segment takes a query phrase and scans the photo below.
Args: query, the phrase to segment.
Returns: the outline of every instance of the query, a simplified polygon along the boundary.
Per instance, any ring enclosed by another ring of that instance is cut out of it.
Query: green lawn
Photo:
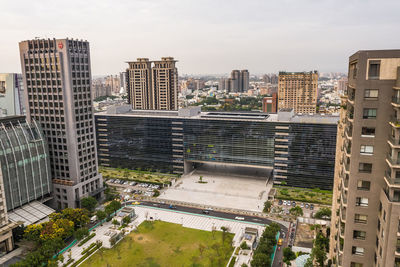
[[[277,190],[276,199],[291,200],[303,202],[323,204],[330,205],[332,204],[332,191],[316,189],[297,188],[284,186],[273,186]]]
[[[151,267],[164,266],[172,267],[191,266],[226,266],[233,251],[231,244],[234,235],[226,232],[224,244],[222,241],[223,237],[223,233],[219,231],[210,232],[182,227],[181,225],[158,221],[153,222],[145,221],[138,228],[138,229],[127,236],[119,243],[111,249],[102,249],[96,253],[82,264],[81,267],[98,266],[116,266],[120,267],[125,266]]]
[[[173,179],[179,178],[177,175],[173,175],[156,173],[145,171],[141,171],[125,169],[113,168],[100,166],[99,171],[105,179],[116,179],[130,180],[140,182],[145,182],[156,183],[163,184],[161,183],[168,184]]]

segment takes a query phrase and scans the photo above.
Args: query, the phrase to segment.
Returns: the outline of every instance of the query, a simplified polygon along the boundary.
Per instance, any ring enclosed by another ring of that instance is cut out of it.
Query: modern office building
[[[348,85],[346,94],[343,98],[343,107],[338,128],[334,192],[332,215],[330,249],[330,256],[337,266],[367,267],[372,266],[400,266],[400,133],[400,50],[378,50],[376,51],[360,51],[349,57],[349,66]]]
[[[338,116],[322,116],[296,115],[291,111],[283,111],[277,114],[269,114],[258,112],[201,112],[199,107],[184,108],[177,111],[146,111],[130,110],[128,105],[110,109],[106,112],[96,113],[95,116],[99,162],[103,166],[137,169],[150,169],[154,171],[165,172],[180,174],[190,172],[197,164],[210,163],[269,169],[274,171],[275,184],[285,181],[290,186],[315,187],[326,189],[332,189],[333,179],[337,120]]]
[[[276,113],[278,110],[278,106],[277,93],[273,93],[271,96],[267,96],[262,99],[262,108],[263,112],[268,113]]]
[[[90,50],[88,42],[70,39],[37,39],[19,42],[22,69],[25,88],[25,97],[27,118],[28,122],[36,121],[42,128],[49,145],[49,150],[52,182],[54,187],[54,196],[60,196],[57,207],[61,209],[68,207],[79,207],[81,198],[89,195],[99,197],[103,189],[102,177],[98,172],[96,142],[95,138],[91,88]]]
[[[220,89],[225,91],[228,93],[240,93],[247,92],[249,89],[249,80],[250,82],[249,74],[248,70],[232,70],[231,75],[231,77],[226,79],[224,78],[219,80]]]
[[[21,115],[25,113],[23,97],[23,88],[22,75],[15,73],[0,73],[0,117],[8,116]]]
[[[170,57],[164,57],[159,61],[150,61],[146,58],[138,58],[137,61],[128,62],[129,66],[126,72],[127,74],[127,83],[128,101],[132,106],[133,109],[144,110],[178,110],[178,73],[175,65],[177,61]]]
[[[295,113],[316,113],[317,101],[318,77],[318,71],[312,71],[310,72],[279,72],[278,93],[278,109],[285,109],[289,108],[294,109]]]
[[[241,92],[247,92],[249,89],[249,80],[250,82],[249,71],[247,70],[241,70],[240,74],[241,78],[240,80],[241,88]]]

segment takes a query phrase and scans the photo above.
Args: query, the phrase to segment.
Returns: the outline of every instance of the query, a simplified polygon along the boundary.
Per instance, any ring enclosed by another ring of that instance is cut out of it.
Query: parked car
[[[291,201],[293,202],[291,203],[294,208],[296,206],[296,202],[295,201]]]
[[[304,203],[300,203],[300,207],[303,208],[304,208]]]
[[[111,183],[115,183],[113,182],[116,180],[112,179],[107,180]]]
[[[314,208],[314,204],[310,204],[310,210],[313,210]]]
[[[208,214],[211,213],[207,210],[203,210],[202,213],[204,214]]]
[[[236,215],[235,220],[240,220],[242,221],[246,218],[237,216]]]
[[[176,209],[176,207],[175,206],[171,204],[170,206],[169,204],[169,209]]]
[[[278,205],[282,205],[283,203],[284,202],[280,199],[278,202]]]
[[[308,203],[306,203],[305,206],[306,209],[310,209],[308,208],[310,207]]]
[[[287,205],[287,201],[285,199],[283,202],[284,207],[285,206]]]
[[[289,201],[287,201],[287,206],[291,206],[291,202]]]

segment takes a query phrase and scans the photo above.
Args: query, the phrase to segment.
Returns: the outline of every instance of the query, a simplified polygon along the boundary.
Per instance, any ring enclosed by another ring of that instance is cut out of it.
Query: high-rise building
[[[277,93],[273,93],[271,96],[267,96],[263,98],[262,103],[262,108],[263,112],[270,113],[276,113],[278,109],[277,104]]]
[[[241,74],[239,70],[232,70],[231,75],[231,91],[234,92],[241,92],[241,85],[242,83],[241,78]]]
[[[21,115],[25,113],[23,97],[23,88],[22,75],[14,73],[7,73],[3,74],[0,74],[0,117],[6,116]]]
[[[343,94],[346,90],[348,82],[347,76],[342,78],[337,81],[337,88],[338,92],[342,93]]]
[[[120,72],[120,85],[122,92],[122,93],[126,93],[126,87],[127,81],[126,72]]]
[[[309,72],[279,72],[278,95],[278,109],[285,109],[290,108],[294,109],[294,113],[316,113],[317,99],[318,77],[317,71],[313,71]]]
[[[80,207],[80,198],[90,196],[101,197],[103,189],[102,177],[98,172],[91,89],[90,51],[88,42],[70,39],[36,39],[19,42],[22,71],[25,88],[25,96],[27,119],[29,123],[34,120],[40,124],[47,139],[49,146],[51,173],[57,208],[62,209],[68,207]]]
[[[341,118],[338,126],[332,215],[331,224],[330,253],[331,258],[335,259],[337,266],[355,266],[359,267],[380,266],[400,266],[400,144],[400,50],[379,50],[375,51],[359,51],[349,58],[349,78],[346,94],[342,99],[345,107],[341,109]]]
[[[121,89],[120,82],[120,76],[116,75],[110,75],[105,78],[105,86],[110,89],[111,94],[117,94],[119,93]]]
[[[146,58],[138,58],[137,61],[128,62],[129,66],[127,70],[127,81],[128,101],[132,106],[133,109],[157,110],[178,110],[178,73],[175,65],[177,61],[170,57],[164,57],[159,61],[150,61]]]
[[[241,77],[240,82],[240,86],[241,92],[247,92],[249,89],[249,83],[250,79],[248,70],[241,70],[240,77]]]

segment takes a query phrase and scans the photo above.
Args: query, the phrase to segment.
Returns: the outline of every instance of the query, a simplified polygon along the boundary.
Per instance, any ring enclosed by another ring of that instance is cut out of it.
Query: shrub
[[[99,242],[97,243],[96,243],[95,247],[94,247],[89,251],[82,257],[74,263],[70,266],[72,267],[75,267],[79,265],[79,264],[85,260],[95,251],[103,245],[101,244],[103,243]]]
[[[78,245],[79,247],[86,243],[88,241],[96,235],[96,233],[93,233],[91,234],[81,241]]]
[[[96,243],[91,243],[93,244],[89,245],[89,247],[85,249],[80,253],[83,255],[87,253],[87,252],[95,246],[96,246]]]

